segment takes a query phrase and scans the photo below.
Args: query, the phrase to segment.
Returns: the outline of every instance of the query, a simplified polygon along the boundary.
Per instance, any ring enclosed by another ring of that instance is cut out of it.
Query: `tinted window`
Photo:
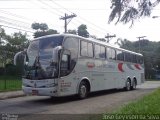
[[[137,63],[136,56],[137,55],[132,55],[132,61],[133,63]]]
[[[118,50],[116,51],[117,53],[117,60],[124,61],[124,53],[122,51]]]
[[[104,46],[96,45],[95,46],[95,58],[101,58],[105,59],[106,55],[105,51],[105,47]]]
[[[92,57],[93,57],[93,44],[88,42],[82,41],[81,42],[81,56]]]
[[[111,48],[107,48],[107,53],[108,59],[112,59],[112,55]]]
[[[57,36],[53,37],[48,37],[39,39],[39,48],[42,49],[46,49],[53,48],[57,46],[61,46],[62,45],[63,37],[64,36]]]
[[[87,42],[83,41],[81,41],[81,56],[88,56],[88,52],[87,54],[88,51],[87,50]]]
[[[92,43],[88,43],[88,55],[89,57],[93,57],[93,44]]]
[[[115,50],[111,48],[107,48],[107,52],[108,58],[112,60],[116,60],[116,51]]]
[[[130,53],[125,53],[125,61],[127,62],[131,62],[131,57]]]
[[[95,58],[100,58],[101,48],[100,50],[100,45],[95,45]]]
[[[105,60],[106,57],[105,48],[106,47],[102,46],[99,48],[101,49],[100,58],[104,58]]]
[[[71,53],[71,67],[70,65],[71,70],[71,72],[74,67],[76,63],[78,56],[78,50],[79,46],[78,48],[79,44],[78,46],[79,40],[76,38],[66,38],[66,40],[64,42],[64,48],[70,51]]]
[[[143,57],[141,56],[137,56],[137,63],[142,64],[143,64]]]

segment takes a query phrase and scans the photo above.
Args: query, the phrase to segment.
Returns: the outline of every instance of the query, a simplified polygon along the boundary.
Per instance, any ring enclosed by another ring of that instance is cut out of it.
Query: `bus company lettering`
[[[92,62],[87,62],[87,67],[90,68],[94,68],[95,66],[96,65]]]
[[[115,65],[108,64],[104,64],[97,67],[103,68],[107,68],[114,69],[116,68]]]
[[[61,87],[71,87],[71,82],[62,82],[61,85]]]

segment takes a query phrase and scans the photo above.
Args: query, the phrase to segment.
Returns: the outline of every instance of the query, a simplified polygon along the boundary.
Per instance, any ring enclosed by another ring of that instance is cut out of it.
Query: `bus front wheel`
[[[88,87],[85,81],[82,81],[79,86],[79,89],[78,96],[81,100],[82,99],[86,98],[88,94]]]

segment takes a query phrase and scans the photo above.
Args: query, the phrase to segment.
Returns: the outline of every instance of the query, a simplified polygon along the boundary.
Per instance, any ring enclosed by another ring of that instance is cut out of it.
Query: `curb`
[[[2,100],[12,98],[20,97],[27,96],[22,92],[24,91],[13,91],[11,92],[0,92],[0,100]]]

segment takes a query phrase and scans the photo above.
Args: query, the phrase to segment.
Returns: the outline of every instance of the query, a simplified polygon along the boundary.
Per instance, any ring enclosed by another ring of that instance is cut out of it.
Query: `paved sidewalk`
[[[0,92],[0,100],[9,98],[13,98],[18,97],[25,96],[25,95],[21,89],[20,91],[16,91],[4,92]]]

